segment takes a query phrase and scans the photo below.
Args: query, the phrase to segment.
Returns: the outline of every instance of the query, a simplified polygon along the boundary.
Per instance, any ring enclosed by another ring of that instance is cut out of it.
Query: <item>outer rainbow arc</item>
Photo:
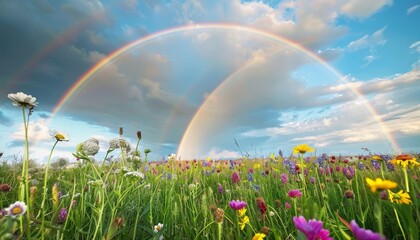
[[[132,49],[154,41],[169,35],[192,30],[220,30],[235,31],[255,34],[259,36],[264,37],[273,41],[282,43],[307,56],[320,64],[335,75],[342,81],[347,82],[341,73],[340,73],[320,57],[297,43],[273,33],[266,32],[261,30],[232,24],[201,24],[197,25],[186,25],[168,29],[148,35],[132,42],[116,50],[100,61],[81,76],[68,90],[60,99],[54,108],[49,121],[55,116],[89,79],[111,62],[119,58]],[[351,91],[366,103],[365,106],[379,125],[385,137],[391,144],[395,151],[399,149],[398,144],[384,124],[382,119],[379,115],[376,110],[356,87],[352,85],[348,85]],[[186,136],[190,131],[189,129],[206,104],[205,100],[194,115],[183,134],[177,152],[179,152],[184,143]],[[218,91],[229,78],[216,87],[207,99]]]

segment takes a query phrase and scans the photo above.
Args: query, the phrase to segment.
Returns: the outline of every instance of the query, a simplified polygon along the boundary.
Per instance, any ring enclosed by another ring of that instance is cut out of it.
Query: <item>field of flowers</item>
[[[420,186],[418,182],[420,171],[417,154],[384,155],[368,154],[361,156],[329,156],[325,154],[312,156],[313,148],[305,144],[294,146],[292,156],[282,156],[281,152],[266,159],[241,159],[217,161],[211,159],[178,161],[173,154],[164,162],[147,162],[147,155],[151,150],[140,147],[141,131],[137,132],[138,141],[135,148],[129,145],[120,128],[120,137],[110,140],[105,159],[94,159],[99,147],[98,140],[92,138],[80,143],[74,153],[77,164],[69,166],[52,167],[50,163],[56,145],[68,140],[68,136],[58,131],[50,133],[55,140],[47,165],[41,168],[31,163],[26,139],[22,163],[0,165],[0,239],[251,239],[255,240],[270,239],[419,239],[420,213]],[[28,127],[30,113],[37,104],[32,96],[21,93],[8,95],[15,106],[21,108],[26,131]],[[107,158],[111,152],[118,157]]]

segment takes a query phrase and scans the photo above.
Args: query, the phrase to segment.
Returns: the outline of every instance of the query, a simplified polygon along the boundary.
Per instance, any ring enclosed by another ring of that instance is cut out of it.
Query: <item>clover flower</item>
[[[21,107],[25,107],[32,108],[37,106],[38,102],[36,102],[36,98],[31,95],[28,95],[22,92],[19,92],[15,94],[12,93],[8,94],[8,98],[12,100],[14,102],[12,103],[14,106]]]
[[[124,174],[124,177],[132,177],[140,179],[144,179],[145,175],[143,173],[136,171],[130,171],[132,172],[128,172]]]
[[[300,231],[306,236],[307,240],[333,240],[333,238],[329,237],[330,232],[328,231],[330,230],[323,229],[323,222],[318,220],[312,219],[308,221],[302,216],[298,216],[300,217],[293,217],[293,221],[296,228]]]
[[[386,238],[378,233],[375,233],[370,230],[367,230],[363,228],[360,228],[357,223],[353,220],[350,223],[350,229],[357,240],[386,240]]]
[[[95,138],[91,138],[85,141],[81,144],[81,148],[88,156],[92,156],[97,154],[100,148],[99,145],[99,141]]]
[[[281,180],[283,184],[289,183],[288,182],[289,180],[287,174],[284,173],[280,175]]]
[[[61,208],[61,209],[58,215],[57,222],[59,224],[64,223],[66,221],[68,214],[68,212],[66,208]]]
[[[234,171],[231,177],[232,183],[239,183],[240,181],[240,177],[238,173],[238,172],[235,171],[235,173]]]
[[[11,187],[9,184],[2,183],[1,185],[0,183],[0,192],[10,192],[12,188]]]
[[[23,215],[26,212],[27,208],[26,204],[24,202],[16,201],[16,202],[10,205],[8,209],[7,207],[5,210],[7,212],[7,216],[11,216],[12,218],[16,218]]]
[[[256,200],[256,204],[261,214],[264,215],[267,211],[267,207],[265,202],[263,198],[262,197],[258,197]]]

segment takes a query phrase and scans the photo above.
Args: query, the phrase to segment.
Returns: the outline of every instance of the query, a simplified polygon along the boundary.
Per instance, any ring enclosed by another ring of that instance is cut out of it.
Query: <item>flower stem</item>
[[[218,240],[221,240],[222,238],[222,222],[219,222],[218,225]]]
[[[409,184],[407,171],[406,167],[403,167],[404,178],[405,180],[406,190],[407,194],[410,190],[409,189]]]
[[[20,199],[21,201],[29,203],[29,178],[28,174],[29,160],[29,148],[28,131],[28,127],[29,123],[26,119],[25,106],[22,106],[22,111],[24,124],[25,134],[25,147],[23,164],[22,169],[22,179],[24,182],[24,184],[21,184],[20,195]],[[26,217],[28,226],[26,228],[27,238],[30,239],[30,226],[29,228],[30,222],[30,207],[28,203],[26,214]],[[23,229],[22,222],[21,220],[21,230]]]
[[[403,236],[404,240],[406,240],[406,237],[404,231],[400,222],[398,214],[395,208],[393,208],[397,221],[398,224]]]
[[[43,191],[43,199],[41,205],[41,213],[42,217],[41,226],[41,239],[43,239],[46,237],[44,236],[45,230],[45,202],[47,195],[47,189],[48,173],[51,157],[53,153],[54,149],[58,142],[58,139],[54,144],[52,148],[49,156],[47,162],[45,170],[44,180]]]

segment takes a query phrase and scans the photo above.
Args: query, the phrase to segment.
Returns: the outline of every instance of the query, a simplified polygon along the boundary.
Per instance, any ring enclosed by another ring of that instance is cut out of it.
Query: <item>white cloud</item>
[[[28,128],[28,138],[30,142],[35,142],[47,140],[53,140],[53,137],[49,135],[49,130],[46,119],[42,119],[34,122],[30,122]],[[17,140],[25,140],[25,131],[23,123],[19,126],[18,131],[17,131],[12,134],[12,139]]]
[[[377,12],[384,7],[388,5],[392,5],[393,0],[377,0],[373,1],[357,0],[352,0],[348,1],[344,1],[347,2],[341,7],[341,11],[346,15],[350,17],[357,18],[366,18],[373,14]]]
[[[241,157],[241,156],[238,152],[234,151],[225,150],[221,150],[217,148],[213,148],[202,158],[209,157],[212,159],[236,159]]]
[[[377,46],[384,46],[387,41],[384,36],[384,31],[386,30],[386,26],[381,29],[378,30],[371,35],[368,34],[359,39],[353,41],[348,44],[347,49],[351,51],[355,51],[360,50],[366,48],[373,48]]]
[[[412,43],[409,48],[410,49],[411,49],[415,52],[420,53],[420,41],[415,41],[417,42]]]
[[[407,8],[407,15],[409,15],[413,13],[415,11],[420,8],[420,5],[416,5],[412,7],[411,6],[408,10]]]

